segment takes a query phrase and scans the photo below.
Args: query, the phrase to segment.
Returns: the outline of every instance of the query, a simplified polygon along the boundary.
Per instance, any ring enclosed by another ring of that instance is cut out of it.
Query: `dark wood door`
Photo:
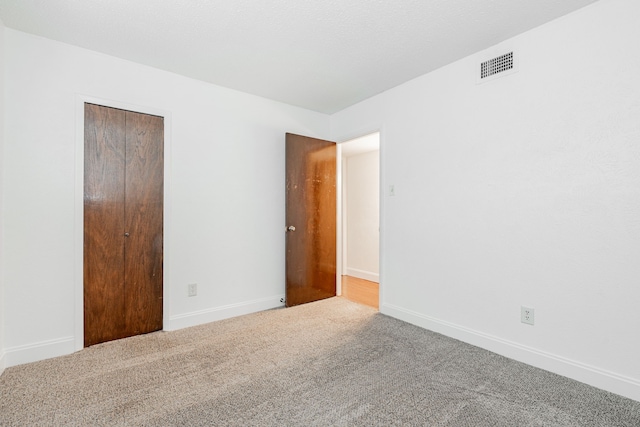
[[[336,144],[332,142],[286,133],[286,306],[292,306],[336,296]]]
[[[159,117],[85,103],[84,261],[84,346],[162,329],[163,257],[163,119]]]

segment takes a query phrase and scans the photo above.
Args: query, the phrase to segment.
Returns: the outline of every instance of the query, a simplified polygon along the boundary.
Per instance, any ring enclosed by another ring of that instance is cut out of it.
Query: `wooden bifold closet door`
[[[149,115],[91,104],[85,104],[84,179],[84,342],[85,346],[162,329],[163,299],[163,168],[164,126],[162,117]]]

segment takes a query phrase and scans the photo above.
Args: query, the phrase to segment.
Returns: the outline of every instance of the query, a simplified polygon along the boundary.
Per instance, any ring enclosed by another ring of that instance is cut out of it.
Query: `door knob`
[[[296,230],[295,226],[289,226],[287,229],[287,231],[291,231],[292,232]]]
[[[129,237],[130,234],[127,232],[125,232],[124,235],[125,237]]]

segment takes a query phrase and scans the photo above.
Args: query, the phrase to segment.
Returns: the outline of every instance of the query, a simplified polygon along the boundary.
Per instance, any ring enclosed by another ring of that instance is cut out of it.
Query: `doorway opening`
[[[338,219],[339,223],[338,244],[337,294],[356,302],[378,308],[380,299],[379,283],[380,223],[380,133],[376,132],[338,144],[339,149],[338,186],[339,191],[338,204]]]

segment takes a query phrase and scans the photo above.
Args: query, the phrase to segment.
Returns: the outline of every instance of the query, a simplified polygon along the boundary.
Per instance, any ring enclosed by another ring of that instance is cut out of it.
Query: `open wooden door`
[[[336,288],[336,143],[287,133],[286,140],[286,306],[293,306],[335,296]]]

